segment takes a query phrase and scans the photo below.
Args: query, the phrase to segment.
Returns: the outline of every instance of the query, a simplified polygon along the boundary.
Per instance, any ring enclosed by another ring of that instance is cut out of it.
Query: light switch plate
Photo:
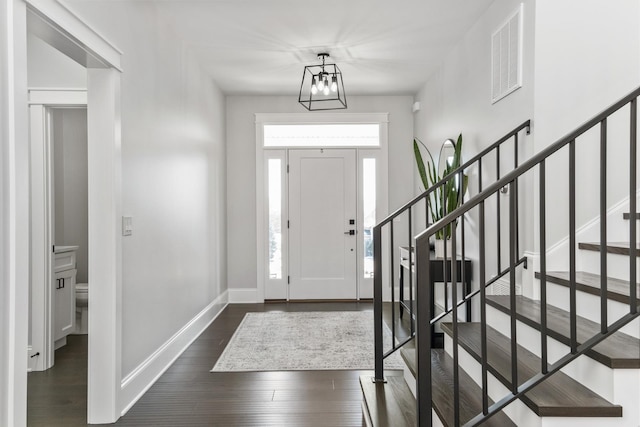
[[[132,216],[123,216],[122,219],[122,235],[125,236],[131,236],[132,234],[133,229],[132,220]]]

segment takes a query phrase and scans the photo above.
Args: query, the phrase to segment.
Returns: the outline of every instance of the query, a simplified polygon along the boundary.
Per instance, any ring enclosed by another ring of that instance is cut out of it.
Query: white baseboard
[[[248,289],[240,288],[234,289],[228,289],[229,295],[229,303],[233,304],[244,303],[261,303],[265,301],[258,299],[258,290],[255,288],[246,288]]]
[[[225,291],[198,314],[173,336],[122,380],[120,398],[121,416],[125,414],[143,395],[185,350],[215,319],[223,310],[227,306],[229,293]]]

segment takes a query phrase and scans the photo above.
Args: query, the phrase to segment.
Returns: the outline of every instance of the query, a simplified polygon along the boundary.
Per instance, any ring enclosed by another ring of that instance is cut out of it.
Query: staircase
[[[640,427],[640,288],[638,284],[637,199],[637,105],[638,89],[544,150],[519,165],[516,148],[513,169],[483,187],[482,168],[497,151],[497,162],[507,140],[517,147],[519,127],[443,179],[441,184],[463,173],[479,176],[478,193],[436,224],[426,224],[420,235],[412,229],[419,202],[429,204],[431,188],[374,228],[374,304],[376,331],[383,332],[382,283],[391,288],[391,304],[385,304],[391,329],[404,327],[413,338],[385,349],[376,336],[376,374],[361,376],[365,418],[371,426],[485,426]],[[595,225],[599,241],[579,241],[576,229],[576,191],[582,191],[576,178],[576,147],[583,143],[582,135],[593,129],[599,134],[600,164],[600,188],[589,189],[599,201],[599,215]],[[547,270],[548,258],[556,253],[547,245],[547,226],[556,219],[547,204],[546,164],[556,159],[561,149],[568,154],[568,260],[565,271]],[[627,114],[628,152],[622,155],[628,168],[628,212],[614,216],[607,209],[607,186],[621,184],[607,181],[608,119],[615,114]],[[404,322],[399,318],[394,263],[394,221],[404,214],[409,217],[409,255],[415,268],[404,294],[412,296]],[[520,247],[522,201],[517,190],[526,188],[526,197],[538,196],[534,237],[540,258],[526,260]],[[445,252],[446,284],[431,284],[433,255],[428,240],[446,226],[456,229],[450,253]],[[407,365],[404,384],[397,375],[385,383],[383,359],[398,350]],[[473,290],[469,294],[457,284],[455,262],[471,258],[474,264]],[[615,242],[608,240],[611,228],[624,229],[627,241]],[[444,348],[435,348],[434,332],[444,333]],[[463,305],[470,301],[474,309],[471,319],[466,317]],[[431,290],[439,285],[444,289],[444,302]],[[389,258],[383,260],[382,249],[388,243]],[[495,212],[508,211],[503,223]],[[533,273],[525,270],[529,264],[537,270]],[[523,284],[528,274],[533,284]],[[485,212],[498,204],[493,214]]]

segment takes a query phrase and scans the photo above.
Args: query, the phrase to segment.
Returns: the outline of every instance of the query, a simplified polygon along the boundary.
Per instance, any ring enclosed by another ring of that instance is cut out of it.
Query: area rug
[[[212,370],[216,372],[302,370],[374,370],[374,330],[373,313],[369,311],[364,312],[271,312],[247,313]],[[385,360],[385,369],[402,369],[403,363],[397,351]],[[384,349],[390,349],[392,339],[390,330],[384,324]]]

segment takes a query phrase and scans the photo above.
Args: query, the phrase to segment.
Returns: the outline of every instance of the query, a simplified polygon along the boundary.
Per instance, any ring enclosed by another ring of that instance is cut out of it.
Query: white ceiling
[[[327,51],[342,70],[346,94],[363,95],[414,94],[427,79],[444,56],[487,8],[493,0],[282,0],[157,0],[158,11],[171,25],[226,94],[297,94],[304,66],[318,63],[317,53]]]

